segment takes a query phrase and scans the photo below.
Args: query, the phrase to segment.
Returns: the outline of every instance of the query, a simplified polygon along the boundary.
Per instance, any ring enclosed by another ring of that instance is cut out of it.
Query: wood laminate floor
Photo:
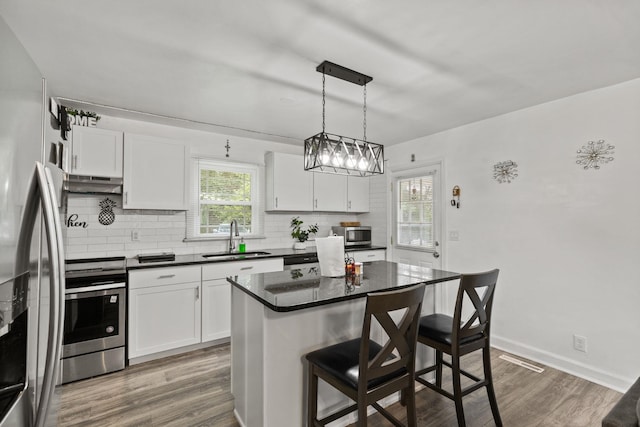
[[[240,427],[233,417],[233,398],[230,392],[230,348],[227,344],[129,367],[123,371],[62,386],[59,419],[59,426],[203,426]],[[498,358],[503,352],[493,349],[492,356],[495,389],[504,425],[517,427],[538,426],[576,427],[599,426],[602,418],[622,395],[620,393],[550,368],[539,374]],[[457,426],[453,402],[428,389],[417,391],[419,426]],[[465,397],[464,406],[468,426],[490,426],[494,425],[486,394],[483,388]],[[481,372],[479,358],[471,354],[464,361],[464,367],[473,372]],[[369,417],[369,426],[388,426],[388,421],[375,414]],[[389,407],[394,414],[404,421],[404,408],[397,403]]]

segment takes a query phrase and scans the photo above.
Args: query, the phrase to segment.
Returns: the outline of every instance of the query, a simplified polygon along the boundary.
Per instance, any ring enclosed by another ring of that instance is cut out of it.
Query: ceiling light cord
[[[325,74],[323,71],[322,76],[322,133],[325,133]]]
[[[364,84],[363,87],[364,96],[363,111],[363,141],[367,142],[366,131],[367,122],[366,119],[366,115],[367,111],[366,100],[367,93],[366,84]]]

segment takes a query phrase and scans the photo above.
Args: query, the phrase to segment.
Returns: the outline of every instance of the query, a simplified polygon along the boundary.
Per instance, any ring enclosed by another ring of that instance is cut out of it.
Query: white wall
[[[640,258],[640,201],[636,187],[640,181],[640,83],[639,79],[493,118],[387,148],[389,162],[408,162],[411,153],[415,153],[417,162],[443,158],[445,163],[446,202],[454,185],[461,186],[461,209],[446,207],[446,237],[452,229],[459,231],[459,241],[447,241],[444,268],[464,272],[482,271],[497,267],[501,269],[494,309],[493,345],[619,390],[626,390],[640,374],[640,283],[636,263]],[[597,170],[584,170],[576,164],[576,151],[589,141],[600,139],[615,146],[614,161]],[[493,164],[506,160],[518,162],[519,176],[511,183],[500,184],[492,178]],[[587,353],[577,352],[573,347],[573,334],[587,337]]]
[[[118,204],[114,211],[116,218],[114,223],[108,226],[98,223],[99,203],[106,196],[69,194],[67,206],[61,209],[61,216],[65,224],[70,214],[78,214],[77,222],[87,222],[88,228],[63,226],[67,259],[108,256],[134,256],[138,254],[171,251],[180,254],[225,251],[229,240],[222,239],[209,241],[185,242],[186,230],[186,216],[184,212],[173,212],[133,210],[122,210],[122,196],[108,196]],[[192,156],[199,156],[220,159],[238,163],[264,164],[264,154],[268,151],[302,154],[302,140],[299,146],[264,141],[158,124],[142,121],[103,116],[97,126],[101,128],[119,130],[126,132],[150,135],[181,140],[189,143]],[[320,236],[328,235],[331,226],[343,221],[357,221],[359,216],[349,213],[292,213],[264,213],[264,238],[246,240],[247,250],[293,247],[289,225],[292,216],[299,216],[307,224],[318,223]],[[131,231],[139,231],[139,241],[132,241]],[[231,149],[227,160],[225,146],[228,138]]]
[[[369,188],[370,192],[370,213],[358,214],[358,220],[364,225],[372,226],[372,244],[379,246],[387,246],[388,239],[387,226],[387,197],[388,191],[386,191],[387,187],[386,175],[375,175],[370,177],[370,184]]]

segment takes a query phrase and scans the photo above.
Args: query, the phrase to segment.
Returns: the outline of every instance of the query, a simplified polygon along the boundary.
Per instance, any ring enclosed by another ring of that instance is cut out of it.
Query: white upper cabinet
[[[117,178],[123,178],[123,133],[118,131],[80,126],[73,126],[72,131],[72,144],[69,173],[76,175]]]
[[[369,177],[349,176],[347,178],[347,192],[348,196],[347,201],[347,212],[369,212]]]
[[[266,210],[271,211],[313,211],[313,174],[304,170],[303,156],[291,154],[268,152],[265,156],[266,194]]]
[[[124,141],[124,170],[123,193],[123,209],[188,210],[188,184],[189,150],[186,144],[178,141],[157,137],[126,133]]]
[[[314,181],[314,203],[313,207],[315,211],[336,212],[343,212],[347,211],[347,176],[334,174],[320,173],[312,173]]]

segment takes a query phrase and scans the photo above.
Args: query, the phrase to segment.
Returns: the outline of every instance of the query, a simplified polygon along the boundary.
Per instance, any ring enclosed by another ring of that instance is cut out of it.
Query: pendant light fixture
[[[315,70],[322,73],[322,131],[317,134],[306,139],[304,147],[304,164],[305,170],[328,173],[352,175],[367,176],[384,173],[384,150],[382,145],[366,141],[366,84],[372,81],[372,77],[367,76],[328,61],[323,61]],[[363,86],[364,96],[363,111],[364,115],[363,124],[363,140],[327,133],[325,129],[325,78],[326,74],[358,85]]]

